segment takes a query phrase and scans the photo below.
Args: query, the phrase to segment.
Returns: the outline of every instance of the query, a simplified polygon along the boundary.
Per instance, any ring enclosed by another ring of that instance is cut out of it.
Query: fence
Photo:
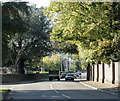
[[[106,83],[120,85],[120,62],[114,62],[116,63],[112,62],[110,63],[112,64],[103,64],[105,63],[97,64],[93,65],[91,69],[92,73],[91,71],[92,79],[92,80],[97,82]]]

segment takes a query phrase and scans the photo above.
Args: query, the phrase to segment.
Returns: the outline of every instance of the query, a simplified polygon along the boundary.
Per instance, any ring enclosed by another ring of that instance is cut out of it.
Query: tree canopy
[[[30,15],[30,5],[29,7],[27,2],[5,2],[3,3],[2,4],[2,22],[3,20],[2,27],[2,31],[5,35],[5,33],[8,34],[12,34],[12,35],[16,33],[20,33],[25,32],[28,26],[27,21],[25,21],[25,19],[27,20],[26,17]]]
[[[2,3],[2,55],[3,65],[7,64],[5,63],[8,62],[8,59],[5,59],[9,57],[8,54],[9,56],[9,51],[8,44],[11,38],[14,37],[15,34],[17,33],[21,34],[21,33],[26,31],[28,27],[27,20],[27,18],[30,14],[30,6],[26,5],[29,3],[25,2],[6,2]],[[25,20],[26,17],[26,22]]]
[[[60,56],[59,56],[56,54],[52,54],[51,56],[47,56],[43,58],[43,68],[48,71],[51,69],[53,70],[58,69],[60,70],[61,66],[61,63]]]
[[[78,54],[78,52],[77,45],[71,42],[61,42],[53,40],[52,43],[52,47],[54,51],[55,52],[64,53],[77,54]]]
[[[17,3],[13,2],[12,1],[9,5],[10,8],[11,6],[16,9],[20,9],[18,8],[21,7],[20,11],[13,13],[14,16],[15,14],[15,18],[10,15],[6,15],[13,20],[15,19],[16,22],[15,24],[14,21],[9,22],[12,24],[7,23],[8,19],[4,19],[5,17],[4,15],[3,18],[3,25],[7,25],[10,29],[11,30],[6,30],[8,29],[4,28],[3,33],[5,36],[7,42],[2,44],[5,44],[9,50],[8,57],[10,60],[12,65],[16,68],[18,73],[24,73],[24,65],[25,61],[33,59],[34,57],[38,57],[41,58],[44,56],[48,55],[51,50],[51,45],[49,32],[50,34],[52,26],[50,20],[47,20],[47,16],[44,16],[43,11],[44,13],[44,8],[40,8],[40,9],[33,6],[24,5],[25,7],[21,6],[24,4],[21,2]],[[16,20],[17,15],[18,17],[17,13],[21,14],[20,15],[20,18],[22,18],[22,21],[20,19],[18,19]],[[24,14],[25,10],[27,7],[31,9],[30,10]],[[9,9],[6,11],[10,12],[13,12],[13,9]],[[22,22],[23,21],[24,22],[20,25],[19,21]],[[3,9],[5,5],[6,4],[3,4]],[[12,6],[15,4],[17,4],[16,6]],[[14,25],[17,23],[19,25]],[[29,16],[27,15],[28,13],[29,15]],[[3,11],[5,14],[4,10]],[[20,26],[21,28],[18,27]],[[23,12],[20,12],[21,11]],[[25,25],[22,25],[23,24]]]
[[[47,8],[45,13],[48,12],[49,12],[49,17],[52,18],[54,25],[54,27],[51,34],[51,39],[54,40],[61,42],[65,42],[72,41],[72,43],[77,45],[77,46],[82,48],[84,53],[86,50],[87,54],[86,57],[89,62],[92,61],[102,61],[106,63],[108,63],[112,60],[115,61],[119,61],[120,47],[118,46],[120,37],[119,35],[120,31],[119,27],[120,25],[120,3],[118,2],[51,2],[51,3],[48,8]]]

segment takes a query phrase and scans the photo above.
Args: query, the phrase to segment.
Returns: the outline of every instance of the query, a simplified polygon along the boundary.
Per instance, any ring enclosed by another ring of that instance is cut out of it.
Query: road
[[[91,88],[85,86],[78,81],[80,80],[75,80],[74,82],[72,81],[66,81],[63,79],[59,81],[53,80],[54,81],[50,81],[46,80],[38,82],[29,83],[21,84],[16,84],[4,85],[4,87],[7,87],[12,89],[12,90],[7,97],[7,99],[12,99],[10,98],[15,99],[117,99],[118,97],[117,95],[113,95],[105,92],[95,90]]]

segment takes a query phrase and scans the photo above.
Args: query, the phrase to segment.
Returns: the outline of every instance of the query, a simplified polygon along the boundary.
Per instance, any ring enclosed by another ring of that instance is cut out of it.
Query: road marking
[[[97,88],[93,87],[82,82],[78,82],[90,88],[97,90]]]
[[[50,86],[52,90],[53,90],[57,93],[60,93],[57,91],[53,88],[52,83]],[[64,94],[60,94],[63,96],[70,99],[71,97],[68,96]]]
[[[118,94],[111,92],[107,91],[94,87],[93,87],[82,82],[78,82],[90,88],[97,90],[106,92],[114,95],[118,95]]]
[[[50,85],[52,90],[54,90],[52,86],[52,84]]]
[[[50,85],[52,90],[53,90],[57,93],[60,93],[58,91],[54,90],[53,86],[51,85],[53,84]]]
[[[56,93],[60,93],[58,91],[54,90]]]
[[[64,94],[60,94],[63,96],[70,99],[71,97],[68,96]]]
[[[47,97],[43,94],[42,95],[43,97]]]

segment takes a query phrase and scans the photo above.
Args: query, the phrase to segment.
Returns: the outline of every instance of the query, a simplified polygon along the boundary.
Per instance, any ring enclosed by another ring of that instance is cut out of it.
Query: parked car
[[[68,73],[65,77],[65,81],[69,80],[73,80],[74,82],[74,78],[75,78],[73,73]]]
[[[74,76],[74,78],[79,79],[79,77],[80,77],[78,73],[72,73]]]
[[[78,74],[81,75],[83,73],[79,71]]]
[[[67,73],[62,73],[60,76],[61,80],[63,78],[65,78],[66,74]]]

